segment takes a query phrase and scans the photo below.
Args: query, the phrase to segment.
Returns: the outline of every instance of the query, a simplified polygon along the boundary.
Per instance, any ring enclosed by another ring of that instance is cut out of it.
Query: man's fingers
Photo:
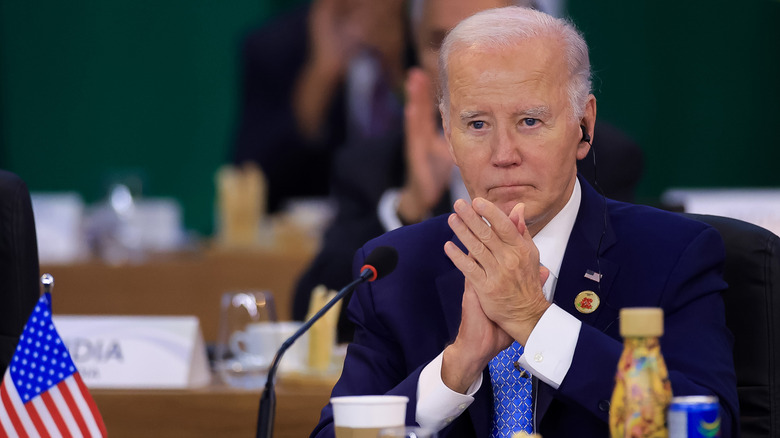
[[[428,113],[432,110],[428,106],[430,103],[430,97],[425,94],[429,92],[429,87],[425,84],[429,82],[425,73],[420,68],[411,68],[408,72],[405,85],[406,97],[406,108],[414,112],[409,115],[421,116],[424,112]],[[415,119],[408,121],[417,124],[422,123],[422,117]]]
[[[524,215],[525,203],[519,203],[515,205],[510,213],[509,218],[514,225],[518,232],[522,235],[524,235],[527,229],[524,219]]]
[[[542,265],[540,265],[539,269],[540,279],[540,283],[542,287],[543,288],[550,274],[550,273],[549,269]]]
[[[485,276],[484,271],[478,263],[472,258],[465,254],[452,242],[449,241],[445,243],[444,248],[446,254],[455,265],[464,275],[468,280],[481,282]]]
[[[455,202],[454,207],[457,218],[464,224],[476,240],[494,254],[501,250],[503,244],[494,231],[476,211],[470,204],[460,198]],[[477,256],[480,263],[492,265],[492,263],[478,258],[482,255],[482,248],[473,241],[463,241],[464,245]],[[460,239],[462,237],[455,229],[454,230]]]
[[[494,269],[498,267],[494,256],[482,241],[474,235],[472,231],[457,214],[452,214],[448,219],[448,224],[453,231],[466,248],[468,252],[468,257],[472,259],[483,268],[490,269]]]
[[[493,236],[493,232],[490,225],[488,225],[469,203],[459,198],[454,204],[454,209],[457,216],[461,219],[477,238],[484,242],[492,238]]]
[[[410,134],[415,134],[419,136],[425,136],[425,141],[429,142],[433,140],[436,133],[434,104],[432,99],[431,82],[426,73],[421,68],[411,68],[408,72],[405,87],[407,101],[405,107],[405,121],[409,127],[408,129]]]
[[[484,218],[490,223],[491,229],[500,240],[507,243],[513,244],[517,243],[517,236],[518,232],[515,224],[494,204],[482,198],[478,197],[473,200],[472,203],[475,213]]]
[[[413,67],[409,69],[409,74],[413,81],[413,82],[416,87],[415,91],[419,92],[418,101],[426,105],[431,110],[434,104],[431,80],[427,73],[421,67]]]

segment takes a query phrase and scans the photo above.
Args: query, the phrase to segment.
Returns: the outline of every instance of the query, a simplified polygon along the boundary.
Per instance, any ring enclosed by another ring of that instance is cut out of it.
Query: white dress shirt
[[[520,365],[545,383],[557,389],[565,377],[571,365],[581,325],[580,321],[553,303],[544,314],[531,333],[519,361]],[[458,393],[446,387],[441,378],[442,353],[422,370],[418,383],[416,417],[417,422],[423,427],[439,430],[457,418],[474,400],[473,396],[482,385],[482,373],[465,394]],[[572,195],[564,208],[532,239],[540,252],[540,263],[549,269],[550,275],[542,288],[548,301],[552,301],[566,247],[579,210],[581,199],[581,187],[577,179]]]
[[[398,207],[400,200],[400,189],[388,189],[383,194],[378,204],[377,213],[380,221],[386,231],[390,231],[403,226],[398,215]],[[469,195],[460,175],[458,167],[453,167],[449,185],[451,201],[453,205],[455,200],[460,199],[466,200],[470,199]]]

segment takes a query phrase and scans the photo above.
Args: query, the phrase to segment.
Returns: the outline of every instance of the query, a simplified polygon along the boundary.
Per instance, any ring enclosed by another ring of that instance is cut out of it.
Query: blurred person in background
[[[349,143],[334,155],[331,192],[336,202],[336,217],[325,233],[322,248],[298,283],[293,304],[293,319],[302,319],[306,316],[311,290],[320,283],[332,289],[340,288],[350,281],[352,259],[356,250],[370,239],[401,226],[416,223],[432,215],[450,211],[453,198],[468,196],[454,166],[441,131],[441,124],[435,104],[438,48],[447,32],[461,20],[480,10],[514,4],[530,6],[529,0],[423,0],[410,2],[408,8],[417,64],[406,73],[404,117],[395,128],[398,134],[396,138],[386,137],[378,141]],[[343,309],[338,325],[339,341],[350,341],[354,330]]]
[[[293,318],[299,320],[306,318],[311,292],[316,285],[323,284],[332,289],[339,289],[351,281],[351,267],[354,254],[366,241],[404,225],[417,223],[427,218],[450,211],[452,203],[459,198],[468,199],[468,194],[453,163],[443,136],[441,122],[435,103],[438,86],[438,50],[447,32],[462,20],[481,10],[511,5],[534,7],[533,0],[411,0],[408,5],[409,19],[418,67],[411,68],[407,73],[403,124],[396,127],[398,137],[386,136],[379,141],[351,142],[334,154],[331,193],[337,205],[336,217],[325,233],[322,248],[296,285],[293,306]],[[642,170],[642,152],[636,144],[614,127],[597,122],[598,140],[593,147],[598,150],[598,186],[614,199],[632,201]],[[339,319],[338,330],[340,342],[350,342],[355,328],[346,316],[347,296]],[[585,159],[578,161],[578,170],[593,184],[596,175],[592,150]]]
[[[242,49],[242,103],[233,160],[238,165],[248,161],[258,163],[267,178],[269,212],[278,211],[289,198],[327,195],[333,153],[345,144],[395,134],[402,109],[400,93],[407,58],[403,0],[313,0],[284,14],[246,37]]]

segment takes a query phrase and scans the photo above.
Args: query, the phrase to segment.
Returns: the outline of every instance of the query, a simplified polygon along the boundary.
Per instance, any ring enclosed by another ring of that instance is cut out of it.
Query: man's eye
[[[538,119],[530,118],[525,118],[524,117],[523,122],[526,126],[532,126],[536,125],[539,121]]]
[[[479,130],[484,128],[485,122],[481,121],[475,121],[471,122],[471,124],[472,127]]]

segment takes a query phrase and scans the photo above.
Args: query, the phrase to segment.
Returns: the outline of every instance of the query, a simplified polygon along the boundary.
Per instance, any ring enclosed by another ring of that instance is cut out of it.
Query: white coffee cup
[[[269,368],[277,351],[286,340],[299,329],[302,323],[295,321],[285,321],[283,322],[261,322],[248,324],[244,330],[234,332],[229,338],[229,349],[240,363],[250,369],[254,367],[263,368]],[[306,369],[308,349],[308,337],[305,333],[286,352],[279,366],[279,372],[302,371]]]
[[[334,397],[330,399],[333,409],[334,424],[337,438],[361,438],[368,437],[375,438],[380,430],[386,428],[403,426],[405,422],[408,397],[388,395],[365,395],[361,396],[352,396]]]

